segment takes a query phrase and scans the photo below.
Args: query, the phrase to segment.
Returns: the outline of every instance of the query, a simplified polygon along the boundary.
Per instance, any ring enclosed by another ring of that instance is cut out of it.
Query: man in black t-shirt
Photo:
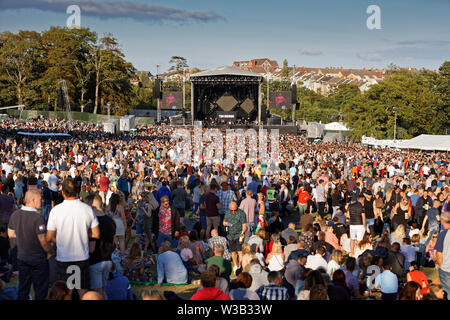
[[[369,189],[364,192],[364,198],[365,196],[364,203],[364,211],[366,219],[366,226],[365,224],[366,229],[369,228],[371,233],[373,234],[374,230],[375,219],[374,212],[374,202],[373,198],[372,193]]]
[[[99,222],[100,234],[100,239],[90,239],[90,243],[96,247],[90,255],[89,259],[90,281],[90,289],[96,291],[102,295],[105,300],[107,299],[105,289],[106,285],[112,265],[111,255],[114,249],[114,238],[116,231],[116,226],[114,220],[110,217],[104,214],[102,210],[102,198],[98,195],[88,197],[88,202],[92,207],[95,214]]]
[[[8,237],[17,239],[18,257],[19,285],[18,300],[28,300],[30,289],[32,283],[35,294],[35,300],[44,300],[47,296],[49,284],[49,267],[47,259],[53,254],[53,249],[49,243],[45,239],[46,228],[45,221],[38,211],[41,207],[42,200],[40,191],[35,189],[27,191],[24,200],[25,206],[13,213],[10,219],[8,227]]]
[[[366,219],[363,206],[364,202],[364,196],[360,195],[362,196],[358,196],[357,201],[349,203],[347,214],[349,219],[350,229],[350,247],[351,251],[350,256],[354,258],[355,240],[357,243],[363,239],[364,234],[366,230],[365,226],[366,224]]]

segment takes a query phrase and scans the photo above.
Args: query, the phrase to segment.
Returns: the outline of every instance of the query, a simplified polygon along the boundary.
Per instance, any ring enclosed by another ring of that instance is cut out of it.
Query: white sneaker
[[[239,268],[235,265],[233,268],[233,273],[235,274],[237,269]]]

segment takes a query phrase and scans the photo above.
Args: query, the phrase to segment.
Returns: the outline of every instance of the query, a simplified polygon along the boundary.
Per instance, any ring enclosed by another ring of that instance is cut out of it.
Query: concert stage
[[[210,124],[219,119],[229,119],[235,122],[251,123],[256,121],[261,122],[261,84],[263,77],[255,73],[235,68],[225,66],[197,73],[190,76],[191,87],[191,119],[198,121],[204,121]]]

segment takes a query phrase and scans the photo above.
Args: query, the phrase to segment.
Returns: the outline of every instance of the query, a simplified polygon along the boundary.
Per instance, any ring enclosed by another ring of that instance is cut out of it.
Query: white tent
[[[351,131],[345,125],[339,122],[330,122],[332,123],[325,124],[324,130],[327,131]]]
[[[412,149],[427,150],[446,151],[450,151],[450,135],[429,135],[423,134],[409,140],[406,140],[401,143],[397,143],[397,147],[403,149]]]

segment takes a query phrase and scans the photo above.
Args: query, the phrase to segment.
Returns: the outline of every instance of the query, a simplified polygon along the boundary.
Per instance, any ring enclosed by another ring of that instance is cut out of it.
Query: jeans
[[[338,206],[334,206],[332,207],[333,211],[332,218],[333,219],[337,212],[337,209],[341,208]]]
[[[450,292],[450,272],[446,272],[440,268],[438,270],[440,283],[444,286],[443,287],[444,290],[447,294],[447,300],[449,300]]]
[[[194,207],[191,213],[190,217],[191,217],[197,213],[198,209],[200,204],[198,203],[194,203]]]
[[[200,212],[199,213],[199,219],[201,223],[202,229],[204,229],[206,232],[207,226],[207,221],[206,214],[203,212],[204,213]]]
[[[46,223],[47,223],[49,216],[49,214],[52,208],[52,205],[50,204],[43,204],[42,207],[41,213]]]
[[[93,290],[103,288],[105,288],[109,275],[112,265],[112,261],[102,261],[98,263],[90,266],[89,268],[90,272],[90,281],[91,289]]]
[[[35,294],[35,300],[45,300],[47,296],[49,287],[49,266],[47,260],[39,261],[41,262],[28,262],[18,259],[19,285],[18,300],[29,300],[29,295],[32,283]]]
[[[248,241],[248,237],[249,238],[254,234],[255,230],[255,223],[253,222],[248,222],[246,223],[247,225],[247,230],[245,234],[246,238],[246,241]]]
[[[366,227],[369,226],[369,228],[373,230],[374,225],[375,221],[375,219],[373,218],[369,219],[366,219]]]
[[[171,235],[167,235],[159,231],[157,239],[157,246],[158,248],[161,247],[162,243],[166,241],[168,241],[171,243],[171,247],[174,248],[176,247],[176,244],[177,240],[173,238],[172,237]]]

